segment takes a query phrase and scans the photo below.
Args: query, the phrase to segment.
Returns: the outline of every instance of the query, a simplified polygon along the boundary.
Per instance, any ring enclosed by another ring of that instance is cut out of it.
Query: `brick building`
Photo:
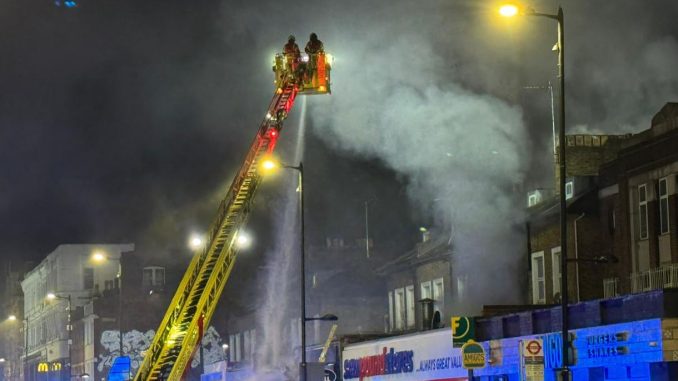
[[[416,244],[414,249],[380,267],[377,271],[386,278],[388,301],[386,317],[386,331],[396,333],[409,332],[431,328],[433,316],[424,316],[423,300],[429,299],[433,305],[433,315],[437,311],[440,318],[438,325],[444,325],[448,321],[452,314],[453,291],[452,286],[452,269],[451,265],[452,251],[449,234],[425,231],[422,235],[422,241]]]
[[[676,176],[678,169],[678,103],[668,103],[653,117],[651,128],[638,134],[616,135],[567,135],[567,172],[566,193],[567,203],[569,276],[568,289],[571,301],[577,301],[614,296],[624,293],[678,286],[678,249],[676,191]],[[538,202],[533,191],[528,197],[528,231],[530,299],[535,304],[557,303],[560,299],[560,243],[559,206],[556,191],[554,196]],[[556,183],[559,175],[556,169]]]
[[[645,291],[670,287],[678,287],[678,134],[678,103],[667,103],[652,119],[651,128],[635,135],[623,144],[616,159],[602,166],[599,192],[601,224],[607,227],[605,243],[620,260],[619,265],[609,268],[604,281],[606,296],[614,296],[623,293]]]

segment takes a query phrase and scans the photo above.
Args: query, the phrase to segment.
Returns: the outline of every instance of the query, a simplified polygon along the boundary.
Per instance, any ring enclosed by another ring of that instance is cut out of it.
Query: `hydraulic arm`
[[[261,179],[257,169],[261,158],[273,152],[284,120],[291,109],[298,93],[329,93],[329,63],[325,64],[325,55],[322,53],[323,70],[316,70],[305,76],[311,80],[301,80],[293,75],[291,70],[282,66],[275,66],[277,88],[263,120],[242,164],[219,207],[215,218],[205,238],[204,249],[193,258],[147,351],[135,377],[135,381],[160,380],[181,380],[196,349],[204,327],[208,325],[233,266],[237,255],[236,240],[241,229],[245,226],[253,198]],[[318,72],[322,77],[319,85]]]

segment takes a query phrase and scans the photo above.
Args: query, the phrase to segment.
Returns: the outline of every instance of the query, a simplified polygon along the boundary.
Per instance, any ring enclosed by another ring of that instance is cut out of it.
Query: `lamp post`
[[[121,263],[122,259],[122,255],[118,260],[118,271],[116,275],[118,279],[118,316],[119,340],[119,356],[122,357],[123,355],[123,341],[122,304],[123,295],[122,288],[122,267]],[[97,263],[101,263],[112,258],[99,251],[95,251],[91,258],[93,262]]]
[[[307,370],[306,353],[306,309],[305,300],[306,296],[305,283],[305,228],[304,205],[304,187],[303,162],[300,162],[298,166],[293,166],[280,164],[271,159],[267,159],[262,162],[261,168],[265,171],[272,171],[279,167],[296,170],[299,174],[298,179],[300,211],[300,252],[301,257],[300,264],[300,293],[301,341],[301,347],[300,380],[306,381]]]
[[[562,328],[561,332],[562,338],[562,360],[561,375],[563,380],[569,380],[570,376],[568,355],[569,347],[568,288],[567,224],[567,208],[565,191],[566,185],[566,158],[565,117],[565,103],[564,38],[564,16],[562,8],[559,6],[557,14],[549,14],[539,13],[530,8],[522,9],[515,5],[503,5],[498,12],[505,17],[510,17],[522,14],[529,16],[545,17],[556,21],[558,25],[558,40],[557,44],[558,56],[558,65],[560,101],[559,150],[559,195],[560,217],[561,259],[561,302]]]
[[[48,301],[59,300],[67,300],[67,327],[68,361],[68,367],[69,381],[72,377],[72,355],[71,351],[72,347],[72,339],[71,334],[72,330],[71,313],[71,296],[69,293],[66,297],[58,295],[54,293],[48,293],[46,297]]]

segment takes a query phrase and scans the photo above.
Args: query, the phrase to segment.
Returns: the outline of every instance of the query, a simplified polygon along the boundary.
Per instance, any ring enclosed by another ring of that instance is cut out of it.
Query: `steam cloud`
[[[433,204],[434,216],[440,226],[451,228],[454,272],[459,281],[458,310],[477,312],[481,304],[517,301],[520,293],[518,274],[514,270],[519,262],[524,235],[514,228],[520,222],[522,205],[512,192],[513,186],[521,182],[525,174],[528,144],[520,110],[495,97],[475,93],[435,75],[440,72],[443,60],[425,38],[412,35],[381,45],[390,31],[375,26],[371,34],[346,46],[333,45],[329,48],[339,56],[333,72],[333,94],[331,99],[317,100],[312,113],[316,132],[337,148],[359,155],[380,159],[387,165],[406,176],[410,183],[409,193],[423,208]],[[501,284],[505,287],[482,287],[490,278],[494,286]],[[476,274],[483,274],[481,282],[468,283],[477,278]]]

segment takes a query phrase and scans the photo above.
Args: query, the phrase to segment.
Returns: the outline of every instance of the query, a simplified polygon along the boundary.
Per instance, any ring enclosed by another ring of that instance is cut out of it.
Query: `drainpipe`
[[[579,271],[578,243],[578,235],[577,224],[578,220],[582,219],[587,214],[583,213],[574,220],[574,226],[575,254],[576,274],[576,278],[577,302],[581,302],[580,295]],[[561,271],[562,273],[562,268]]]

